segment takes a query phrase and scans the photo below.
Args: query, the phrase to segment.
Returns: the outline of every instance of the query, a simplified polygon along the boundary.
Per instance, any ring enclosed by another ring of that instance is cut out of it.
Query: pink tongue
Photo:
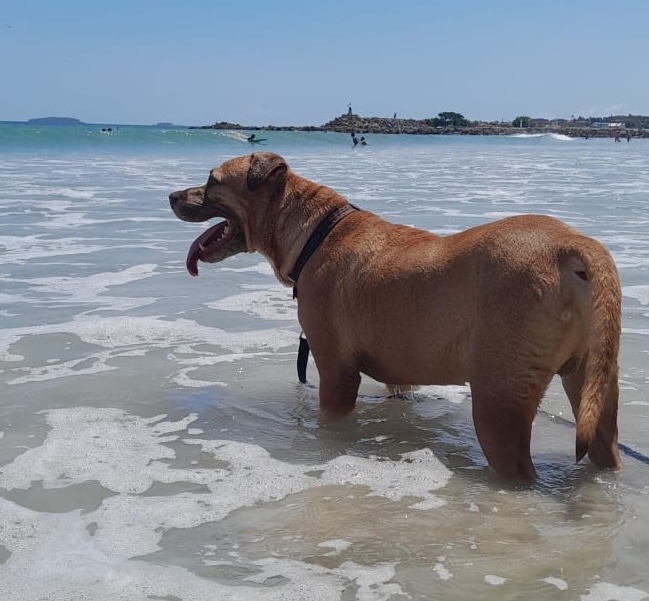
[[[186,263],[186,267],[190,275],[196,277],[198,276],[198,269],[197,264],[200,257],[200,250],[196,241],[194,241],[191,246],[187,256]]]
[[[223,221],[209,228],[193,241],[188,252],[186,260],[186,267],[190,275],[195,277],[198,276],[198,261],[203,259],[203,251],[208,251],[208,246],[212,240],[218,240],[221,236],[222,231],[227,226],[227,221]]]

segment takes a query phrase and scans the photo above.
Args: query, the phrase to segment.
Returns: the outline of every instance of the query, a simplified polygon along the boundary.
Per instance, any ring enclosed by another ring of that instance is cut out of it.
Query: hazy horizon
[[[56,119],[76,121],[81,125],[114,126],[137,126],[152,127],[169,125],[183,127],[200,127],[213,125],[215,123],[178,123],[167,120],[145,123],[122,123],[102,120],[90,122],[82,120],[70,115],[43,115],[31,117],[23,120],[10,120],[0,118],[0,123],[17,123],[19,124],[48,119]],[[245,123],[238,121],[226,122],[231,124],[243,127],[262,128],[266,126],[275,127],[320,127],[332,120],[341,115],[335,115],[326,121],[318,124],[274,123],[263,124]],[[463,115],[468,121],[480,123],[487,123],[487,121],[473,119],[469,116]],[[493,123],[500,122],[504,124],[511,124],[514,118],[501,121],[492,121]],[[379,116],[373,115],[357,115],[362,118],[380,118]],[[404,115],[398,118],[405,120],[416,119]],[[560,120],[565,119],[570,121],[570,117],[557,117],[553,119]],[[597,117],[607,118],[613,115],[597,115]],[[533,115],[524,115],[533,119],[538,119]],[[431,115],[430,118],[435,117],[438,115]],[[627,115],[615,115],[621,117]]]

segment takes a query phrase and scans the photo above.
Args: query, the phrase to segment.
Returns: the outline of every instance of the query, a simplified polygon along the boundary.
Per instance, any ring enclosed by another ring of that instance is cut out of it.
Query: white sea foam
[[[83,317],[64,323],[0,330],[0,359],[15,362],[21,357],[11,352],[11,346],[26,336],[42,336],[46,334],[69,334],[77,337],[83,342],[109,350],[86,353],[83,358],[34,367],[15,367],[12,372],[26,374],[11,378],[6,383],[13,385],[62,377],[83,375],[114,369],[106,364],[108,360],[120,356],[130,356],[135,350],[172,349],[179,355],[197,354],[194,365],[205,364],[207,351],[203,347],[200,352],[193,346],[206,344],[216,346],[214,362],[222,361],[221,356],[256,349],[267,353],[295,345],[295,332],[274,329],[230,333],[220,329],[202,325],[187,319],[168,320],[157,316],[147,317]],[[77,367],[80,363],[86,363],[84,370]]]
[[[270,287],[265,287],[256,291],[231,296],[206,304],[209,308],[227,311],[238,311],[264,319],[282,320],[296,322],[297,318],[297,306],[292,297],[291,291],[282,285],[275,285]]]
[[[468,385],[454,385],[436,386],[432,385],[418,387],[417,389],[428,396],[435,397],[441,397],[450,402],[456,404],[461,404],[465,402],[469,393]]]
[[[237,509],[275,501],[289,495],[324,486],[362,486],[368,489],[367,495],[377,495],[396,501],[406,497],[421,497],[426,510],[442,504],[432,492],[446,485],[451,474],[427,449],[403,454],[400,461],[341,456],[321,465],[292,465],[272,458],[267,451],[256,445],[224,440],[217,441],[185,439],[227,466],[221,469],[176,469],[169,465],[176,453],[167,444],[187,435],[194,416],[190,415],[178,421],[166,421],[163,416],[141,418],[119,410],[83,407],[48,411],[47,420],[50,429],[42,445],[28,450],[0,469],[0,487],[7,490],[26,489],[38,480],[46,491],[96,481],[110,493],[94,511],[59,514],[37,513],[0,498],[1,513],[8,521],[8,527],[0,531],[0,542],[11,555],[0,567],[0,589],[11,590],[15,601],[40,598],[48,586],[57,593],[49,599],[73,599],[83,592],[90,599],[109,599],[118,592],[128,591],[171,596],[182,588],[196,599],[207,599],[209,594],[230,594],[232,599],[250,598],[250,592],[243,584],[235,589],[200,579],[180,568],[166,568],[172,577],[159,578],[161,568],[134,559],[157,549],[164,532],[170,529],[183,529],[222,520]],[[288,559],[270,558],[254,562],[262,571],[247,581],[260,584],[279,575],[288,580],[279,598],[273,588],[255,589],[255,599],[299,599],[308,580],[312,584],[322,577],[326,593],[323,599],[336,599],[342,583],[355,582],[359,588],[358,599],[378,599],[402,592],[397,584],[389,582],[395,575],[394,564],[383,563],[363,567],[349,561],[330,569]],[[154,483],[193,482],[210,492],[155,496],[142,496]],[[337,540],[320,543],[339,553],[350,547],[348,541]],[[114,581],[112,573],[122,574]]]
[[[224,271],[228,271],[238,273],[259,273],[269,275],[275,275],[271,266],[266,260],[255,265],[241,268],[235,268],[224,266],[220,267]]]
[[[443,581],[449,580],[453,577],[453,573],[449,571],[447,567],[443,563],[439,562],[433,566],[433,571],[438,574],[439,578]]]
[[[250,586],[243,584],[231,586],[198,576],[184,568],[171,565],[159,565],[124,556],[117,550],[105,549],[98,546],[89,531],[88,520],[77,511],[63,514],[37,513],[0,498],[0,512],[6,520],[5,537],[12,542],[7,547],[12,556],[0,567],[0,594],[12,601],[111,601],[117,599],[144,601],[155,599],[191,599],[195,601],[212,601],[217,598],[235,601],[248,601],[253,598],[262,601],[337,601],[351,584],[359,586],[358,599],[377,601],[401,592],[400,586],[389,582],[394,576],[393,565],[363,566],[350,562],[331,569],[303,562],[272,558],[250,562],[260,572],[253,578],[249,578]],[[282,586],[258,586],[266,582],[273,583],[279,576],[284,581]]]
[[[649,304],[649,285],[635,285],[633,286],[626,286],[622,287],[622,292],[623,296],[629,298],[637,300],[641,305],[645,306]]]
[[[634,328],[622,327],[622,333],[627,335],[632,334],[645,336],[649,336],[649,328]],[[649,318],[649,314],[645,314],[644,317]]]
[[[78,238],[56,239],[46,239],[36,235],[28,236],[0,236],[0,247],[4,247],[6,252],[0,253],[0,264],[7,264],[11,265],[24,263],[28,261],[50,257],[59,257],[70,255],[88,254],[108,248],[110,246],[99,244],[93,240],[92,242]]]
[[[508,137],[514,138],[529,139],[537,138],[540,138],[545,136],[545,134],[541,133],[514,133],[516,134],[512,134]]]
[[[176,375],[170,379],[175,384],[187,388],[201,388],[210,387],[216,385],[223,386],[227,386],[227,383],[218,381],[206,380],[202,380],[191,377],[191,374],[201,368],[225,363],[242,362],[251,359],[258,359],[268,357],[273,358],[281,354],[276,351],[269,352],[260,350],[248,353],[240,353],[210,354],[205,351],[196,356],[184,357],[181,355],[171,355],[169,359],[173,359],[174,363],[179,366],[187,365],[189,367],[183,367],[179,368]],[[291,334],[295,343],[295,334]]]
[[[502,585],[507,581],[507,579],[496,575],[485,575],[484,578],[485,582],[489,584],[497,586]]]
[[[52,197],[62,196],[65,198],[69,198],[77,200],[91,200],[97,195],[98,191],[97,189],[83,189],[61,188],[52,188],[44,187],[42,188],[38,188],[29,191],[30,195],[40,195],[46,197],[50,203]]]
[[[565,580],[558,578],[549,576],[545,578],[541,579],[541,581],[551,585],[562,591],[567,589],[568,585]]]
[[[564,134],[560,134],[552,132],[547,133],[517,133],[507,136],[511,138],[530,139],[537,139],[542,138],[560,141],[571,141],[575,139]]]
[[[349,541],[337,539],[333,540],[324,541],[318,544],[319,547],[330,548],[334,549],[330,552],[324,555],[329,556],[337,555],[351,547],[352,543]]]
[[[156,300],[152,298],[120,297],[105,295],[110,288],[149,278],[155,275],[157,266],[150,264],[132,266],[118,271],[99,272],[85,277],[41,277],[21,281],[39,294],[48,294],[59,302],[94,304],[104,306],[112,311],[124,311],[152,303]],[[38,297],[32,302],[40,302]]]
[[[630,586],[621,586],[604,582],[598,582],[592,587],[588,593],[580,596],[580,601],[640,601],[649,598],[649,593]]]
[[[116,368],[108,365],[107,361],[113,357],[113,354],[108,352],[102,352],[80,359],[63,361],[37,367],[14,368],[14,373],[24,373],[25,375],[13,377],[7,380],[7,385],[18,385],[33,382],[39,382],[73,376],[77,377],[91,375],[114,370]],[[15,361],[18,356],[8,356]]]
[[[239,131],[229,130],[225,130],[223,131],[215,132],[215,135],[221,136],[226,138],[240,142],[247,142],[248,136],[244,133]]]
[[[188,368],[180,369],[176,375],[169,380],[174,384],[183,388],[208,388],[214,386],[227,386],[227,383],[219,381],[203,380],[191,377],[190,374],[198,368],[195,366]]]

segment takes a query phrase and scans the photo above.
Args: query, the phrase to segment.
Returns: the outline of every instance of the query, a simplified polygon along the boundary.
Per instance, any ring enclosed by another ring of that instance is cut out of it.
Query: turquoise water
[[[315,366],[309,365],[309,387],[298,384],[295,367],[299,327],[290,290],[279,285],[261,255],[240,255],[217,265],[201,265],[199,278],[190,278],[184,267],[187,249],[205,225],[179,222],[166,200],[171,191],[204,182],[212,166],[252,149],[241,132],[124,126],[102,133],[102,125],[63,127],[0,124],[0,501],[0,600],[130,599],[570,599],[631,601],[649,596],[649,466],[625,454],[621,474],[601,473],[573,461],[574,430],[550,416],[572,417],[562,391],[553,383],[533,430],[533,455],[540,479],[531,489],[503,489],[490,475],[473,431],[467,387],[424,387],[406,400],[387,400],[382,386],[366,378],[355,414],[340,423],[322,422],[318,411]],[[620,440],[647,456],[649,319],[649,143],[538,137],[369,136],[369,147],[354,149],[344,134],[269,132],[263,149],[282,153],[296,172],[338,190],[352,202],[387,219],[446,234],[514,213],[551,213],[604,243],[617,261],[623,286],[623,333],[621,359]]]
[[[130,153],[153,152],[157,154],[172,153],[177,150],[200,153],[211,148],[244,150],[251,147],[246,138],[253,132],[259,138],[267,138],[266,142],[254,147],[258,149],[272,149],[278,152],[284,152],[296,147],[302,150],[311,148],[319,151],[336,150],[351,145],[349,134],[325,132],[276,131],[266,132],[241,130],[237,131],[205,129],[191,129],[187,127],[168,127],[129,125],[89,124],[66,126],[41,125],[9,122],[0,122],[0,153],[32,152],[53,153],[69,152],[74,154],[83,152],[104,153]],[[416,148],[440,143],[456,145],[474,145],[477,138],[460,136],[371,135],[371,147],[398,148],[406,144]],[[555,134],[547,136],[513,137],[482,137],[481,142],[490,146],[511,143],[514,138],[518,144],[530,143],[551,143],[564,137]]]
[[[181,149],[185,152],[199,152],[212,148],[218,149],[237,148],[241,150],[251,147],[246,139],[252,132],[242,131],[191,129],[184,127],[170,127],[90,124],[69,126],[40,126],[31,124],[0,122],[0,153],[30,152],[57,153],[61,152],[127,153],[153,152],[157,154],[166,154]],[[272,145],[274,149],[286,149],[297,143],[302,147],[336,147],[349,141],[349,135],[320,132],[295,132],[279,131],[261,134],[256,131],[257,138],[266,137],[268,141],[254,148]],[[382,139],[382,146],[390,142],[390,136],[379,136],[375,141]]]

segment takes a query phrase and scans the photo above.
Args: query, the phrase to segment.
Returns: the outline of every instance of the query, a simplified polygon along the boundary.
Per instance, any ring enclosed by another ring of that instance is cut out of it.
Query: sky
[[[205,125],[223,121],[245,125],[321,125],[345,112],[351,102],[353,112],[363,116],[426,119],[444,111],[458,112],[471,120],[511,120],[520,115],[548,118],[621,114],[649,114],[649,0],[123,0],[0,0],[0,120],[18,121],[47,116],[72,117],[88,123]]]

